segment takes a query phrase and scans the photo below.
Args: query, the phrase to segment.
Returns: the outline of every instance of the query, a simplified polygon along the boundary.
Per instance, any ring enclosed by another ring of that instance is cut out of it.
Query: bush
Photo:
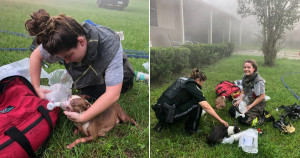
[[[234,47],[235,46],[231,43],[225,43],[221,44],[196,44],[198,45],[192,44],[187,44],[183,46],[186,47],[190,49],[191,50],[190,61],[190,66],[191,68],[198,67],[202,67],[207,66],[226,56],[230,56],[232,54]]]
[[[204,54],[205,54],[204,50],[199,46],[201,45],[188,44],[183,46],[189,48],[191,52],[189,57],[190,67],[200,67],[201,63],[203,62],[202,59],[204,59]]]
[[[228,56],[232,55],[234,48],[234,44],[229,42],[225,43],[223,43],[227,45],[227,52],[225,54],[226,57],[230,57]]]
[[[228,47],[224,42],[223,44],[219,44],[214,46],[214,50],[212,51],[214,51],[216,55],[216,59],[219,60],[223,58],[224,56],[225,58],[225,56],[228,51]]]
[[[183,69],[188,68],[196,68],[194,67],[202,68],[205,66],[211,65],[224,57],[228,57],[233,53],[234,45],[231,43],[223,43],[221,44],[186,44],[181,47],[152,47],[150,50],[150,77],[152,81],[171,74],[180,73]]]
[[[190,61],[190,66],[191,68],[198,67],[203,67],[203,65],[209,65],[211,63],[212,59],[211,59],[213,54],[211,53],[211,49],[209,45],[207,44],[199,44],[195,45],[193,44],[183,45],[191,50]]]
[[[167,51],[167,49],[165,48],[161,48],[157,47],[159,48],[151,48],[150,51],[150,79],[153,80],[158,79],[160,76],[169,75],[171,74],[171,70],[172,66],[170,63],[171,63],[171,59],[173,55],[173,52]]]
[[[161,77],[174,73],[180,73],[184,68],[188,67],[189,63],[189,59],[190,51],[188,48],[180,47],[168,47],[164,48],[160,47],[155,47],[157,48],[151,48],[150,51],[151,55],[150,56],[151,67],[150,65],[150,76],[151,80],[155,80]]]
[[[188,67],[189,65],[189,57],[191,53],[189,49],[184,47],[181,47],[177,48],[168,48],[169,50],[174,52],[173,55],[171,62],[172,60],[172,73],[177,74],[175,73],[180,73],[183,69]]]

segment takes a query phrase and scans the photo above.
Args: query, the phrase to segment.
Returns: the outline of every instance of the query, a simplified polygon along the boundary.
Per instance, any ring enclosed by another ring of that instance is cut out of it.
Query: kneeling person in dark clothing
[[[176,122],[186,117],[188,117],[185,124],[185,131],[190,134],[197,132],[202,111],[203,108],[206,112],[216,118],[219,122],[223,124],[227,127],[228,123],[221,119],[218,115],[206,100],[201,90],[203,84],[207,79],[204,73],[198,69],[194,69],[192,73],[190,74],[190,78],[182,77],[178,78],[167,90],[165,90],[157,102],[152,108],[155,112],[156,117],[159,121],[154,129],[157,131],[161,131],[165,126],[167,124],[171,124]]]

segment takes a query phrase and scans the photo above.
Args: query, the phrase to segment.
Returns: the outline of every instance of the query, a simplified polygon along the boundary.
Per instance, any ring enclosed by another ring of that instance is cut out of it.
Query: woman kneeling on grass
[[[96,100],[92,106],[86,111],[81,114],[72,112],[64,112],[70,120],[83,123],[88,121],[107,109],[110,106],[118,100],[121,92],[125,92],[132,87],[134,74],[133,70],[127,59],[127,57],[124,53],[121,45],[119,36],[112,30],[105,27],[93,26],[87,23],[80,24],[72,18],[63,14],[56,16],[50,17],[48,13],[41,8],[38,12],[33,12],[30,19],[26,21],[25,26],[30,36],[36,36],[36,44],[39,45],[32,53],[30,57],[30,74],[33,85],[39,97],[44,98],[48,90],[40,88],[40,76],[43,59],[51,64],[60,60],[64,60],[64,66],[73,79],[75,88],[79,90],[79,94],[90,96],[92,100]]]
[[[201,88],[206,80],[207,79],[204,73],[198,69],[194,69],[190,75],[190,78],[181,77],[174,82],[168,89],[164,91],[162,95],[158,100],[156,105],[152,106],[152,108],[155,112],[156,116],[159,121],[154,129],[157,131],[161,131],[167,123],[173,123],[178,121],[182,119],[187,116],[187,120],[185,124],[185,131],[190,135],[197,132],[202,111],[203,108],[206,112],[214,117],[227,127],[228,123],[221,119],[218,115],[206,100],[201,90]]]
[[[244,63],[244,74],[242,80],[242,86],[243,86],[241,94],[239,98],[229,110],[230,115],[234,117],[235,117],[237,108],[241,102],[242,101],[244,100],[247,104],[246,108],[247,110],[244,114],[246,115],[244,116],[238,116],[237,119],[238,119],[240,123],[248,125],[255,126],[258,122],[263,117],[264,111],[266,105],[265,96],[265,82],[263,78],[258,74],[258,66],[255,60],[251,59],[250,60],[246,60]]]

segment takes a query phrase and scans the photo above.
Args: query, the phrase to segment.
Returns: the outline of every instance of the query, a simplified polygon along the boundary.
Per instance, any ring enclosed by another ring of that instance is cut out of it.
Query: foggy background
[[[187,1],[184,1],[184,14],[185,36],[185,41],[195,41],[203,43],[209,43],[210,37],[210,21],[211,13],[213,18],[212,23],[212,43],[229,42],[229,40],[235,44],[236,48],[239,48],[239,46],[248,48],[255,47],[260,48],[261,42],[259,38],[261,25],[260,27],[256,22],[255,17],[248,17],[244,19],[237,13],[237,9],[238,5],[237,0],[191,0]],[[291,49],[300,49],[300,37],[299,39],[300,31],[300,26],[298,22],[292,31],[287,31],[285,41],[281,47]],[[231,30],[229,28],[231,24]],[[229,33],[231,34],[229,38]]]

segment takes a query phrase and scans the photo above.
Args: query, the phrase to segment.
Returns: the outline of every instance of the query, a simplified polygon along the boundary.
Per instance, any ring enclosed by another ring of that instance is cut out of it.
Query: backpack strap
[[[37,108],[38,110],[46,120],[48,122],[50,129],[50,135],[52,133],[53,129],[53,123],[49,114],[49,111],[45,109],[45,107],[41,105]]]
[[[223,88],[220,86],[219,85],[216,91],[217,96],[218,95],[221,96],[222,94],[228,92],[226,90],[222,90],[224,91],[220,90]],[[218,91],[222,91],[221,92],[218,94]]]
[[[25,150],[29,157],[36,157],[36,155],[35,155],[31,145],[29,141],[24,134],[20,131],[14,126],[13,126],[10,128],[6,131],[5,130],[5,134],[9,135],[9,136],[14,140]]]
[[[230,94],[228,94],[226,90],[222,90],[223,87],[221,86],[222,84],[231,85],[230,83],[232,82],[226,80],[224,81],[222,81],[217,85],[218,89],[216,91],[216,95],[218,96],[222,96],[223,92],[224,94],[225,92],[226,96],[230,96]]]
[[[42,156],[46,148],[46,145],[52,135],[53,129],[53,123],[49,114],[49,111],[46,110],[44,106],[40,105],[37,109],[41,114],[44,119],[48,122],[50,128],[50,132],[49,135],[46,140],[43,144],[44,144],[41,149],[40,151],[41,151],[39,155],[37,156],[35,154],[29,141],[25,135],[14,126],[13,126],[6,131],[5,130],[5,134],[9,135],[14,141],[15,141],[25,150],[29,157],[43,157]]]
[[[234,99],[236,95],[239,95],[240,94],[240,90],[239,87],[232,82],[225,80],[226,81],[221,81],[217,86],[215,89],[217,97],[218,96],[222,96],[222,95],[226,97],[228,99]],[[230,90],[228,91],[226,90],[227,86],[226,88],[227,85],[229,89],[230,87]],[[225,94],[225,95],[222,94],[226,93]]]
[[[52,135],[53,131],[53,123],[49,114],[49,111],[45,109],[45,107],[41,105],[37,108],[38,110],[42,115],[47,122],[48,122],[50,130],[49,135],[41,148],[41,152],[40,153],[37,157],[42,157],[43,154],[46,148],[46,144],[47,144],[49,140]]]

